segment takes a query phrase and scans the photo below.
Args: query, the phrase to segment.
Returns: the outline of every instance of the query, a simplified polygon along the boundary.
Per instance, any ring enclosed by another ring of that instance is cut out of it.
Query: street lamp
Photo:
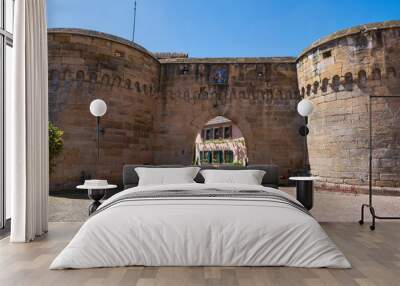
[[[99,160],[99,156],[100,138],[100,132],[103,136],[105,132],[104,128],[100,129],[100,117],[104,116],[107,110],[107,106],[105,102],[100,99],[96,99],[91,102],[90,107],[90,111],[92,115],[96,117],[97,123],[96,133],[97,135],[97,160]]]
[[[298,104],[297,106],[297,110],[300,115],[305,118],[305,123],[304,125],[300,127],[299,131],[300,135],[304,137],[305,145],[305,156],[304,160],[305,168],[305,172],[304,170],[305,175],[310,175],[310,165],[307,163],[308,159],[307,142],[306,137],[309,133],[309,130],[307,126],[308,122],[308,116],[312,113],[314,109],[314,105],[313,104],[310,100],[306,99],[302,99]]]
[[[298,103],[297,110],[300,115],[304,117],[306,117],[310,115],[313,111],[314,107],[313,103],[309,100],[307,99],[303,99]]]

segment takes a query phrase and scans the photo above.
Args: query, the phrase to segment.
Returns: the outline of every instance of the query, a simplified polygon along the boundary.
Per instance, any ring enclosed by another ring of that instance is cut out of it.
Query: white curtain
[[[6,126],[9,145],[6,145],[6,167],[10,169],[8,180],[11,188],[11,231],[10,242],[28,242],[48,231],[48,183],[49,179],[48,170],[48,76],[47,41],[46,6],[45,0],[15,0],[14,35],[14,49],[13,93],[10,99],[8,97],[10,109],[6,118]]]

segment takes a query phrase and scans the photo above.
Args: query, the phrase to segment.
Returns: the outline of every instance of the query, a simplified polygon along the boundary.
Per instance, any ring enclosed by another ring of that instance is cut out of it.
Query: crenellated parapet
[[[234,58],[226,59],[222,58],[204,59],[192,59],[174,59],[162,60],[161,74],[162,80],[162,90],[165,97],[170,100],[182,100],[190,102],[206,100],[215,100],[217,104],[228,104],[236,100],[249,101],[253,104],[272,105],[278,101],[287,104],[295,105],[299,99],[299,95],[297,86],[295,60],[294,58]]]
[[[375,92],[379,92],[379,88],[383,86],[388,88],[395,87],[399,84],[398,77],[400,58],[399,52],[400,30],[400,21],[393,21],[374,24],[364,25],[344,30],[333,34],[314,43],[301,54],[297,61],[297,67],[299,83],[299,91],[302,97],[314,97],[318,95],[325,95],[335,92],[348,91],[352,91],[357,88],[362,91]]]
[[[116,75],[111,73],[103,72],[90,72],[83,70],[77,70],[75,73],[68,68],[59,70],[55,69],[50,70],[48,76],[50,84],[57,85],[61,81],[73,81],[77,83],[82,83],[84,82],[98,85],[99,87],[108,88],[122,88],[134,91],[134,92],[141,93],[152,96],[156,94],[157,86],[152,83],[148,84],[137,81],[134,77],[130,77],[123,73]]]

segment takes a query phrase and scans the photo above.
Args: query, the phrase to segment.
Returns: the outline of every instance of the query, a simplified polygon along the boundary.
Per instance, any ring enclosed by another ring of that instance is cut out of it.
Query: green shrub
[[[54,170],[55,164],[54,160],[61,152],[63,147],[63,143],[62,138],[64,132],[59,128],[55,126],[50,122],[49,123],[48,127],[49,145],[49,170],[51,174]]]

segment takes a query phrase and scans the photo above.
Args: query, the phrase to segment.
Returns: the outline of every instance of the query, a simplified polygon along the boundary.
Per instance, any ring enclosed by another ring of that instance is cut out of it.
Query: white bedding
[[[69,244],[51,264],[50,269],[104,267],[135,265],[158,266],[277,266],[351,268],[350,264],[313,217],[289,205],[259,199],[233,198],[156,198],[145,200],[124,201],[113,205],[113,201],[131,192],[162,190],[201,190],[207,188],[214,188],[232,190],[266,190],[295,200],[279,190],[252,185],[214,184],[187,184],[156,186],[147,186],[132,188],[119,193],[104,202],[100,207],[105,209],[87,220]]]

